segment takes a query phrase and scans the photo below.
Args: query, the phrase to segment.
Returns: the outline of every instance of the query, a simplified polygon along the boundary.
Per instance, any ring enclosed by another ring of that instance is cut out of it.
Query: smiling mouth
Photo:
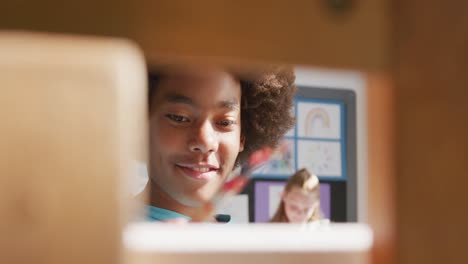
[[[202,181],[207,181],[215,177],[219,169],[214,167],[208,167],[204,166],[202,167],[196,166],[184,165],[176,164],[176,166],[184,175],[189,177],[190,178]]]

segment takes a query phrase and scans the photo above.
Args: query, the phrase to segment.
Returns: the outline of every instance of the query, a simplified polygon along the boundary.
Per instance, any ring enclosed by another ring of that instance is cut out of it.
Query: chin
[[[211,201],[211,199],[199,196],[200,195],[196,195],[192,196],[188,196],[184,197],[178,201],[182,204],[189,207],[200,207],[205,204]]]
[[[293,219],[289,220],[290,222],[291,223],[298,223],[296,224],[301,223],[307,222],[303,219]]]
[[[180,191],[185,194],[180,196],[176,200],[180,203],[186,206],[193,207],[199,207],[204,205],[207,203],[212,202],[215,195],[216,195],[217,191],[220,187],[220,180],[216,180],[206,184],[206,185],[201,187],[197,189],[193,189],[188,192]]]

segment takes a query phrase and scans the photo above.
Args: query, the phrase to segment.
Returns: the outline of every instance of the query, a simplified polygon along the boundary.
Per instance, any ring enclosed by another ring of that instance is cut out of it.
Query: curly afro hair
[[[293,101],[296,90],[294,83],[295,77],[293,69],[287,66],[264,66],[253,68],[228,68],[228,71],[232,73],[240,82],[241,86],[241,131],[245,141],[244,151],[240,152],[235,165],[243,164],[253,152],[267,146],[272,147],[276,147],[286,132],[293,127],[295,121],[292,112]],[[152,71],[149,76],[149,99],[150,101],[159,80],[164,76]]]
[[[292,68],[277,66],[256,71],[250,78],[244,79],[240,76],[242,93],[241,102],[242,134],[245,139],[245,149],[238,157],[238,162],[243,163],[255,151],[266,146],[275,147],[284,135],[294,124],[294,119],[292,115],[292,106],[296,88],[294,84],[295,78]]]

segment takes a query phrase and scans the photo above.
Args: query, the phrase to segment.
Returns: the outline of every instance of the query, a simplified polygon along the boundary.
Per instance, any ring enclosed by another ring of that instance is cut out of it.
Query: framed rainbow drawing
[[[253,173],[255,179],[286,180],[296,171],[302,168],[306,168],[317,175],[322,183],[328,183],[331,189],[330,196],[331,203],[330,216],[332,221],[357,221],[357,186],[356,119],[356,96],[353,90],[298,86],[298,90],[292,110],[296,119],[296,125],[285,135],[284,140],[288,146],[288,152],[275,155],[267,165]],[[257,205],[249,201],[250,206],[259,212],[258,206],[263,203],[257,201]],[[251,197],[255,192],[254,188],[251,188]]]

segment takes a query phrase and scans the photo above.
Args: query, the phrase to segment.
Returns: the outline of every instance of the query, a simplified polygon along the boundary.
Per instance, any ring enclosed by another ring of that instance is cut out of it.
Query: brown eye
[[[167,114],[166,117],[171,120],[178,123],[184,123],[189,122],[189,119],[183,116],[179,115],[171,114]]]
[[[218,121],[218,125],[222,126],[223,127],[229,127],[235,124],[235,121],[229,120],[223,120],[219,122]]]

